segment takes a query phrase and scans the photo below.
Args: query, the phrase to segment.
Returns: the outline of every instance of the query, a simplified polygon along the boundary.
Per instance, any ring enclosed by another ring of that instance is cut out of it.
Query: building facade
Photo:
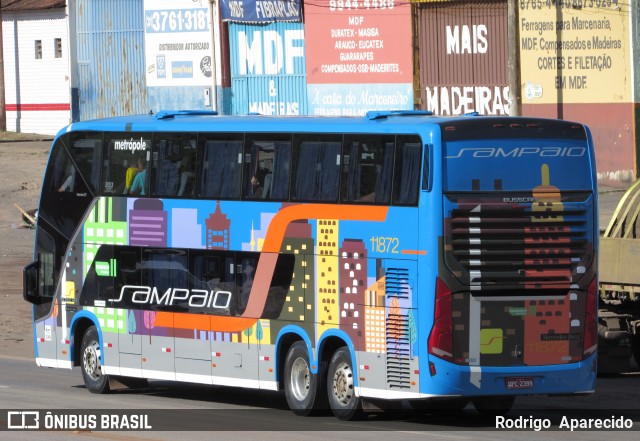
[[[53,135],[70,122],[70,101],[69,44],[65,4],[65,0],[22,0],[11,2],[2,1],[2,36],[7,130],[26,133],[33,133]]]
[[[350,7],[326,0],[303,4],[303,0],[286,0],[287,8],[276,7],[260,12],[271,0],[229,0],[16,0],[2,6],[7,127],[11,130],[54,134],[70,121],[172,109],[210,109],[226,114],[267,114],[362,115],[369,110],[428,110],[445,115],[465,114],[504,115],[512,113],[508,80],[509,65],[519,66],[522,115],[573,120],[589,125],[595,142],[599,183],[626,187],[637,178],[640,165],[640,40],[640,4],[628,1],[592,2],[516,2],[515,15],[509,16],[509,0],[411,0],[407,2],[382,1]],[[507,44],[517,40],[519,60],[508,60]],[[508,35],[509,20],[517,20],[517,36]]]

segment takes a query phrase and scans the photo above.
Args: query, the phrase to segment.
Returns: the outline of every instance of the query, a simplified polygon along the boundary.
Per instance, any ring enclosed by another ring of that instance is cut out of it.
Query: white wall
[[[64,8],[38,11],[5,12],[2,17],[3,43],[5,75],[5,91],[7,130],[12,131],[53,135],[70,122],[69,43],[66,12]],[[54,38],[62,39],[62,58],[55,58]],[[35,59],[35,40],[42,40],[42,59]]]

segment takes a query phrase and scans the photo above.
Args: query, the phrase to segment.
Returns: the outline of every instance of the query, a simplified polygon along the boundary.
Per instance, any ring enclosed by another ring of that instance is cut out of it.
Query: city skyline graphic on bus
[[[415,319],[413,311],[413,273],[403,268],[383,268],[382,253],[371,257],[370,242],[362,239],[372,236],[384,236],[384,222],[369,236],[360,224],[329,219],[296,220],[288,225],[280,252],[296,254],[293,280],[277,321],[258,319],[249,327],[239,332],[226,332],[223,326],[217,328],[214,319],[209,329],[200,329],[196,326],[182,327],[176,319],[167,327],[167,312],[135,309],[106,308],[87,306],[87,310],[96,314],[104,331],[125,334],[186,338],[255,344],[274,344],[279,331],[290,322],[307,329],[308,334],[318,336],[328,329],[339,329],[348,334],[356,350],[385,353],[389,345],[415,354],[413,346],[416,342]],[[212,201],[194,201],[110,198],[99,199],[84,227],[84,274],[93,267],[98,275],[109,277],[117,272],[119,263],[115,261],[94,261],[97,249],[105,244],[166,248],[221,250],[236,250],[260,252],[272,220],[278,212],[273,212],[274,204],[264,203],[265,211],[260,211],[255,219],[246,215],[247,211],[238,202]],[[396,233],[397,242],[409,244],[414,241],[407,233],[406,239]],[[401,216],[390,211],[385,222],[392,222],[393,217]]]

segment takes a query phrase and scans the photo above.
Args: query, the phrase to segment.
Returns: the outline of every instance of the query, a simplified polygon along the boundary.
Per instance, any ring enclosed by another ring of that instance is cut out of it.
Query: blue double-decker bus
[[[168,111],[152,115],[130,116],[75,123],[62,130],[54,139],[43,183],[33,261],[24,271],[24,298],[33,304],[35,359],[39,366],[81,369],[87,389],[100,394],[132,379],[160,379],[284,391],[290,408],[301,416],[329,407],[341,420],[359,417],[367,401],[383,406],[402,400],[414,406],[460,408],[471,402],[482,412],[507,412],[518,395],[567,395],[593,392],[596,378],[597,198],[593,144],[588,128],[578,123],[522,117],[434,117],[421,112],[374,112],[355,118],[224,116],[202,111]]]

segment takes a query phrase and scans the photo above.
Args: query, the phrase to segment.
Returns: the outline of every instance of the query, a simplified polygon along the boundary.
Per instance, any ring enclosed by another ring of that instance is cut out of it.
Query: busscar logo
[[[40,415],[39,411],[7,411],[7,428],[13,430],[38,429],[40,428]]]

